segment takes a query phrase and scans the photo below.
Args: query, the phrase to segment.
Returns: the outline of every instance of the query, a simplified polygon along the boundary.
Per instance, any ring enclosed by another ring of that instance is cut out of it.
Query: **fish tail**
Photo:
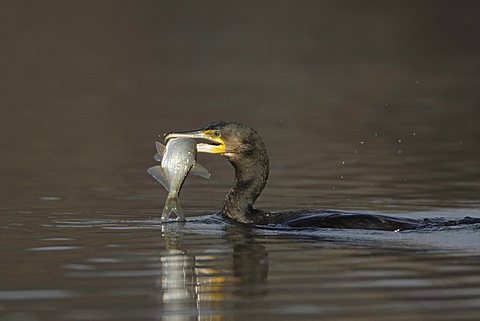
[[[170,194],[167,198],[161,217],[162,221],[174,220],[177,221],[183,221],[185,220],[183,211],[180,205],[179,198],[176,196],[170,196]],[[172,212],[175,216],[171,218]]]

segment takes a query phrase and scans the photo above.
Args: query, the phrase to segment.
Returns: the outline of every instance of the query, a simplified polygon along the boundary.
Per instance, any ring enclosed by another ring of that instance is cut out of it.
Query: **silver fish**
[[[158,166],[151,167],[146,171],[163,185],[169,193],[164,207],[162,213],[161,219],[164,221],[168,220],[172,212],[176,214],[176,221],[184,220],[184,214],[181,208],[179,200],[179,193],[186,178],[189,173],[208,179],[211,175],[207,170],[196,161],[197,150],[195,140],[182,138],[178,138],[169,140],[166,146],[156,141],[157,154],[153,157],[162,164]]]

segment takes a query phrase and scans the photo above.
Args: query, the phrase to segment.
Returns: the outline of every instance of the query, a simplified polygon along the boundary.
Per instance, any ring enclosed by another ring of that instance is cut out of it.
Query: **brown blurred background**
[[[396,204],[403,199],[446,206],[478,206],[480,135],[480,1],[67,1],[1,1],[0,6],[0,170],[1,176],[0,199],[5,206],[39,206],[44,201],[61,200],[67,206],[120,206],[121,202],[133,201],[133,207],[157,207],[163,205],[161,187],[145,174],[145,169],[153,164],[154,142],[158,135],[173,130],[193,129],[213,121],[233,120],[250,124],[263,135],[270,153],[272,166],[270,187],[262,200],[266,206],[289,207],[305,206],[374,208],[373,203]],[[213,199],[200,203],[202,209],[218,208],[232,175],[229,165],[218,157],[201,158],[217,177],[211,182],[195,182],[184,195],[187,205],[197,193]]]

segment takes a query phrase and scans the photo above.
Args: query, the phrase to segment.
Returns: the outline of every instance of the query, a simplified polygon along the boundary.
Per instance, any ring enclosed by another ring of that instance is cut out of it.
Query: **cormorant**
[[[261,137],[254,129],[246,125],[234,122],[218,122],[197,130],[184,132],[171,132],[164,139],[179,138],[192,138],[198,140],[197,151],[206,153],[219,154],[225,156],[233,166],[235,170],[235,179],[232,187],[226,195],[222,211],[223,216],[240,223],[255,225],[278,225],[296,227],[312,227],[337,228],[387,230],[401,230],[412,229],[430,225],[431,221],[381,215],[360,213],[349,213],[338,211],[325,211],[305,210],[281,212],[268,212],[253,208],[254,204],[267,183],[269,172],[269,164],[267,152]],[[463,223],[459,221],[445,221],[442,225],[454,225]],[[472,223],[467,216],[465,223]]]

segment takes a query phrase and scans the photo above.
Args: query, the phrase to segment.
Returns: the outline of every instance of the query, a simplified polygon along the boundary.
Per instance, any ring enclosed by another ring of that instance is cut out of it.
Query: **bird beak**
[[[195,130],[197,131],[181,132],[175,133],[175,132],[167,134],[165,137],[165,142],[169,142],[167,141],[174,138],[185,138],[198,140],[197,147],[197,152],[209,153],[216,154],[224,154],[226,151],[226,147],[224,142],[222,138],[214,135],[215,131],[213,130]]]

